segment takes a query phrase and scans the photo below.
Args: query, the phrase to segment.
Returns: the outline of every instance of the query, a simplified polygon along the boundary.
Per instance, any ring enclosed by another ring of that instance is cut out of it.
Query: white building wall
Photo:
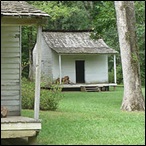
[[[75,69],[75,60],[78,58],[82,58],[78,56],[77,58],[77,56],[69,55],[68,56],[66,55],[64,56],[62,56],[62,77],[67,76],[69,76],[70,81],[74,83],[76,82]]]
[[[53,61],[52,56],[52,50],[50,49],[48,49],[48,47],[43,38],[42,40],[42,47],[43,45],[42,50],[42,60],[41,69],[42,75],[41,75],[43,79],[45,79],[46,81],[46,79],[50,81],[52,80],[53,76],[52,71],[53,73],[52,68],[53,70],[52,65]]]
[[[106,55],[100,55],[96,56],[88,56],[86,57],[85,66],[85,82],[88,83],[101,83],[108,82],[108,56]]]
[[[53,69],[52,65],[53,63],[52,54],[52,50],[48,48],[48,47],[43,37],[42,38],[42,42],[41,40],[42,46],[41,51],[42,49],[41,60],[41,81],[46,83],[52,81],[53,75]],[[36,59],[35,61],[36,57],[36,45],[38,44],[36,44],[33,50],[33,75],[34,73],[33,77],[35,77],[35,69]]]
[[[54,51],[52,51],[52,65],[53,71],[52,69],[53,73],[53,81],[54,81],[58,78],[60,77],[59,72],[59,55]]]
[[[108,56],[106,55],[63,55],[62,58],[62,77],[67,76],[69,76],[71,82],[76,83],[76,78],[75,61],[78,60],[84,60],[85,62],[85,83],[101,83],[108,82]]]
[[[1,26],[1,105],[2,105],[7,107],[9,111],[8,115],[16,115],[14,116],[20,115],[21,103],[21,93],[20,89],[21,73],[21,55],[20,33],[20,28],[17,26]]]
[[[61,55],[61,65],[62,77],[67,76],[69,76],[70,81],[74,83],[76,83],[76,78],[75,61],[78,60],[84,60],[85,62],[85,83],[103,83],[108,82],[108,55],[104,55],[100,54],[100,55],[89,54],[87,55]],[[41,66],[42,70],[42,79],[43,77],[46,82],[48,78],[50,81],[54,81],[58,78],[60,77],[59,64],[59,55],[53,50],[48,47],[43,38],[42,40],[42,62]],[[35,50],[34,48],[33,57],[34,59],[35,57]]]

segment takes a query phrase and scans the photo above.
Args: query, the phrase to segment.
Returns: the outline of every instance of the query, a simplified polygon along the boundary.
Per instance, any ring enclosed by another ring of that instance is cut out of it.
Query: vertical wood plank
[[[61,83],[62,72],[61,67],[61,55],[59,53],[59,69],[60,81],[60,85]]]
[[[22,26],[19,26],[19,30],[20,34],[19,37],[19,41],[20,51],[19,49],[20,53],[20,57],[19,70],[19,77],[20,83],[19,87],[20,85],[19,89],[20,87],[19,96],[20,104],[19,108],[20,114],[21,116],[22,106],[22,97],[21,99],[22,95],[22,87],[21,89],[22,85],[21,79],[22,71],[22,63],[21,65],[22,59],[22,50],[21,52],[22,48],[21,44],[22,42]]]
[[[35,99],[34,103],[35,101],[34,106],[34,118],[38,120],[39,119],[39,115],[40,101],[40,86],[41,70],[41,36],[42,28],[39,24],[37,32],[37,38],[36,53],[36,62],[35,71],[36,69],[35,73],[36,71],[35,78]]]
[[[114,83],[118,82],[116,80],[116,55],[114,53]]]

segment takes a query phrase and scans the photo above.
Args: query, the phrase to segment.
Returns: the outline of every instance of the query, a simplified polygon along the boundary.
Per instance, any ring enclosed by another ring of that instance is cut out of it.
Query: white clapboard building
[[[8,116],[5,118],[1,118],[1,139],[6,138],[10,138],[29,137],[30,144],[36,137],[38,133],[41,128],[41,123],[39,119],[39,108],[40,86],[40,59],[39,55],[41,50],[41,41],[42,23],[46,22],[49,15],[35,8],[24,1],[1,1],[1,106],[8,108]],[[36,70],[36,75],[35,79],[36,83],[35,94],[34,92],[35,97],[34,118],[23,117],[21,114],[21,86],[22,88],[21,81],[21,34],[22,36],[21,30],[21,26],[27,26],[29,25],[37,25],[37,42],[36,53],[37,59],[36,63],[37,63],[35,70]]]

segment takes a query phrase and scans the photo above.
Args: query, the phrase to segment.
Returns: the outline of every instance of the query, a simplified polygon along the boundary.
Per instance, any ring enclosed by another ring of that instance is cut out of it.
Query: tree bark
[[[122,66],[123,76],[124,88],[124,92],[123,99],[121,107],[122,110],[130,111],[134,111],[136,110],[140,111],[141,110],[145,110],[145,104],[144,97],[142,93],[141,83],[140,74],[140,68],[138,54],[138,49],[136,37],[136,28],[135,26],[136,22],[135,17],[134,2],[132,1],[115,1],[115,6],[117,22],[117,26],[119,38],[120,49]]]

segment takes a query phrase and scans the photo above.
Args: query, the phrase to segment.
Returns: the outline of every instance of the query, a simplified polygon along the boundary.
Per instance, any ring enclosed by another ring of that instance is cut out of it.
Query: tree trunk
[[[122,110],[130,111],[134,111],[136,110],[140,111],[141,110],[145,110],[145,104],[144,97],[142,93],[141,83],[140,76],[140,68],[138,54],[138,48],[136,40],[136,30],[135,26],[136,22],[135,17],[134,2],[132,1],[115,1],[115,6],[117,22],[117,27],[118,31],[120,48],[121,56],[122,68],[123,72],[124,92],[123,99],[121,107]]]

